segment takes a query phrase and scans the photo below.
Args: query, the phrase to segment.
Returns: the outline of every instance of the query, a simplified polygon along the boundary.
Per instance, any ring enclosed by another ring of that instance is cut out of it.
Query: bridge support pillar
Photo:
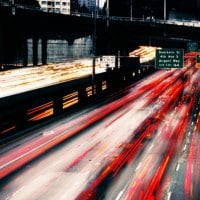
[[[26,67],[27,67],[28,63],[28,42],[27,38],[24,39],[23,48],[23,66]]]
[[[1,25],[0,26],[0,68],[2,63],[3,65],[4,57],[4,50],[3,52],[4,47],[3,44],[4,46],[3,33],[3,29]]]
[[[73,49],[73,45],[74,41],[75,40],[71,39],[66,40],[68,41],[68,55],[69,57],[73,57],[74,56]]]
[[[44,37],[42,37],[42,64],[45,65],[47,64],[47,39],[44,35]]]
[[[63,99],[61,95],[59,93],[57,96],[56,94],[53,100],[53,113],[55,116],[61,114],[63,110]]]
[[[96,84],[96,94],[97,96],[101,96],[102,94],[102,81],[97,81]]]
[[[80,87],[78,90],[78,101],[80,105],[85,105],[85,104],[87,101],[87,97],[86,88],[84,87]]]
[[[33,37],[33,66],[37,66],[38,64],[38,44],[39,38],[37,37]]]
[[[68,40],[68,45],[71,46],[73,45],[74,41],[74,39],[68,39],[67,42]]]

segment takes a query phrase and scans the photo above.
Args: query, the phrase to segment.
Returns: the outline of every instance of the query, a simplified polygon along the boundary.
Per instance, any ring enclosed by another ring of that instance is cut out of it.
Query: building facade
[[[97,0],[88,0],[88,9],[93,12],[94,10],[95,12],[96,1]]]
[[[52,12],[64,14],[70,14],[71,10],[70,0],[38,0],[40,6],[43,11],[48,12]]]
[[[98,3],[98,0],[78,0],[79,3],[81,7],[86,7],[88,12],[92,12],[90,13],[94,12],[96,4]]]

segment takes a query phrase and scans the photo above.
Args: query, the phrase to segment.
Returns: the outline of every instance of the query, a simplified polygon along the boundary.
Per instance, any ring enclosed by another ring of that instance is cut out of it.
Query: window
[[[42,6],[43,5],[47,5],[47,1],[41,1]]]
[[[60,5],[60,2],[56,2],[56,5]]]
[[[47,12],[48,11],[47,8],[41,8],[42,11]]]
[[[68,4],[66,2],[62,2],[62,5],[65,6]]]
[[[55,8],[55,12],[58,13],[60,13],[60,9],[59,8]]]

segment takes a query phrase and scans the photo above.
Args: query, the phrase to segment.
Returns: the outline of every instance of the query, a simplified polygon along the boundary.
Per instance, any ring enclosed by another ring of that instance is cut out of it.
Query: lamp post
[[[106,38],[107,42],[106,40],[107,44],[107,53],[109,56],[110,52],[110,44],[111,46],[110,41],[110,5],[109,0],[105,1],[107,2],[106,15]]]
[[[11,0],[12,13],[12,15],[15,15],[16,11],[15,8],[15,4],[14,0]]]
[[[133,9],[133,0],[130,0],[130,19],[132,22]]]
[[[97,19],[99,16],[99,0],[97,0]]]
[[[164,21],[166,21],[166,0],[164,0]]]
[[[92,93],[94,96],[95,92],[95,69],[96,61],[95,63],[96,55],[96,22],[97,8],[97,4],[96,0],[95,0],[95,4],[94,17],[94,25],[93,40],[93,57],[92,72]]]
[[[108,29],[109,26],[109,16],[110,18],[109,14],[110,16],[109,9],[109,0],[107,0],[107,5],[106,12],[107,24],[106,22],[107,26]]]

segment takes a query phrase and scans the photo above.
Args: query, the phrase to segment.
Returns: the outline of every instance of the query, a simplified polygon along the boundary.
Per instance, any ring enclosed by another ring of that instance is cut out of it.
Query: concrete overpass
[[[109,18],[105,16],[95,16],[86,14],[66,15],[54,13],[49,13],[43,12],[37,9],[29,9],[22,7],[0,5],[0,63],[14,63],[15,61],[16,54],[23,59],[24,66],[27,66],[27,38],[33,38],[33,64],[37,66],[37,54],[38,38],[42,39],[42,63],[45,64],[47,55],[47,40],[52,39],[62,39],[67,40],[69,44],[73,45],[73,41],[77,38],[95,34],[96,48],[96,54],[103,54],[112,53],[116,54],[119,50],[125,54],[140,44],[148,44],[160,46],[174,47],[178,46],[179,47],[186,48],[186,42],[192,40],[199,41],[200,25],[198,21],[193,22],[187,21],[168,21],[153,19],[143,19],[124,17],[109,16]]]

